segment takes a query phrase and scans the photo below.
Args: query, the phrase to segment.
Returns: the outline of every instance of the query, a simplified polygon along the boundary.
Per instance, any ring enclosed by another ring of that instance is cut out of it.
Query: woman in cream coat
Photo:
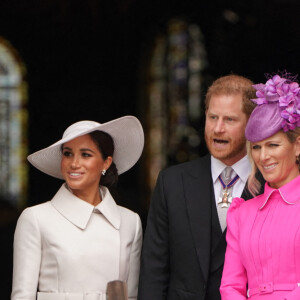
[[[12,300],[105,300],[107,283],[116,279],[127,283],[129,299],[136,299],[138,282],[140,253],[142,241],[142,230],[139,215],[116,204],[107,187],[116,183],[117,176],[132,167],[140,157],[144,143],[143,131],[140,123],[135,117],[126,116],[103,124],[91,121],[83,121],[73,124],[65,131],[62,139],[56,143],[29,156],[28,161],[42,172],[66,180],[51,201],[25,209],[19,218],[15,234]]]

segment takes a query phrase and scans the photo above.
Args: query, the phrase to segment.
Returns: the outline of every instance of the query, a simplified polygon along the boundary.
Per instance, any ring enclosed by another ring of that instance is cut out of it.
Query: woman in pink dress
[[[275,75],[264,84],[255,85],[257,99],[253,99],[257,106],[250,117],[246,129],[246,137],[248,141],[248,151],[252,164],[252,172],[248,181],[249,190],[255,195],[259,187],[254,175],[258,168],[266,181],[264,193],[246,202],[240,198],[235,198],[228,212],[227,219],[227,248],[224,268],[220,291],[223,300],[261,299],[266,300],[300,300],[300,186],[299,165],[300,143],[300,89],[298,83],[288,75],[284,76]]]

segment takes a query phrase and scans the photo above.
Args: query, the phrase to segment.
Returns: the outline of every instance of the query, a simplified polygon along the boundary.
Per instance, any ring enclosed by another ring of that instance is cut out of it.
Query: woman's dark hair
[[[89,134],[97,146],[104,160],[109,156],[113,157],[114,149],[114,142],[111,136],[108,134],[102,131],[94,131],[90,133]],[[112,162],[111,166],[106,170],[106,174],[101,176],[100,184],[109,188],[109,187],[113,187],[117,184],[118,180],[118,172],[116,166],[114,162]]]

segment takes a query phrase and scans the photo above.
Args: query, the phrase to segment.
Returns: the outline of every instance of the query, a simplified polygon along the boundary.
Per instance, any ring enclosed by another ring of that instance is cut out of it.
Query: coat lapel
[[[211,203],[212,191],[210,159],[209,155],[197,160],[198,164],[191,164],[191,168],[187,172],[183,174],[183,181],[185,197],[189,221],[193,238],[196,248],[201,270],[205,279],[208,279],[209,269],[210,246],[211,240],[211,233],[209,229],[211,226]]]
[[[119,230],[121,221],[120,212],[118,207],[111,195],[109,191],[106,187],[101,187],[103,194],[103,200],[95,207],[85,201],[80,199],[71,193],[67,188],[66,184],[64,183],[56,194],[51,201],[51,203],[56,210],[62,215],[70,222],[76,226],[82,229],[86,228],[92,214],[94,210],[98,210],[117,230]]]
[[[65,182],[58,191],[51,201],[52,206],[62,215],[70,222],[81,229],[85,229],[88,223],[93,212],[94,207],[88,203],[78,198],[70,192],[67,188]]]

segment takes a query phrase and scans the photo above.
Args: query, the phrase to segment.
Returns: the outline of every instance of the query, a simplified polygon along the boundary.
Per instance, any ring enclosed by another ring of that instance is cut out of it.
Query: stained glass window
[[[26,161],[27,151],[27,124],[28,114],[26,106],[27,94],[27,86],[24,79],[25,75],[25,69],[18,55],[11,45],[4,39],[0,37],[0,198],[9,201],[17,207],[21,206],[25,203],[27,194],[27,165]]]
[[[161,33],[155,38],[153,50],[149,64],[147,88],[146,135],[146,168],[149,191],[153,189],[159,171],[164,168],[170,165],[179,163],[199,157],[199,148],[203,142],[199,132],[200,121],[203,116],[202,73],[207,65],[206,54],[202,32],[197,24],[190,23],[182,19],[171,19],[166,26],[165,33]]]

